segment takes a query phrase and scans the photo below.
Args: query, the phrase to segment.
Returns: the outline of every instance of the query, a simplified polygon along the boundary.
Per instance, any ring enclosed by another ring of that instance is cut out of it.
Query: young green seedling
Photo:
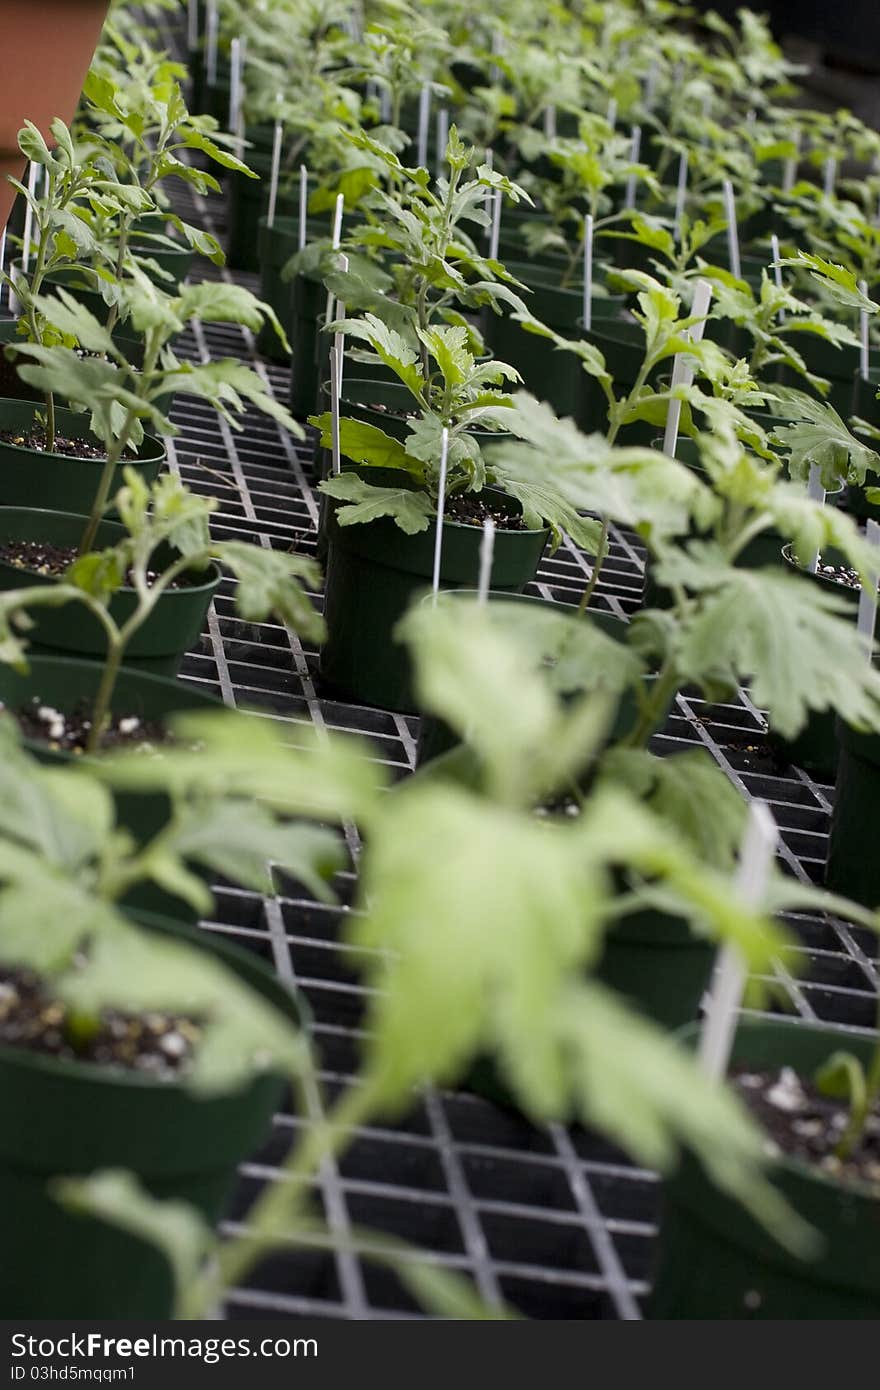
[[[162,475],[149,490],[134,469],[125,468],[126,485],[116,494],[117,511],[128,534],[114,545],[82,555],[72,563],[59,583],[10,590],[0,594],[0,659],[26,669],[27,655],[21,632],[26,634],[28,613],[78,602],[98,619],[105,634],[107,650],[91,716],[87,752],[99,749],[112,711],[115,688],[126,651],[172,585],[189,575],[204,574],[216,563],[236,576],[235,609],[244,620],[258,623],[273,616],[312,641],[322,641],[324,625],[302,585],[316,586],[321,576],[316,563],[302,556],[242,542],[217,542],[209,536],[209,517],[216,504],[211,499],[192,495],[174,474]],[[125,587],[135,590],[135,607],[121,622],[112,613],[112,600]]]
[[[54,143],[52,151],[35,126],[28,122],[19,134],[19,146],[35,175],[42,171],[44,177],[30,179],[27,185],[11,180],[27,204],[27,225],[24,241],[28,250],[27,261],[6,270],[0,265],[0,280],[20,305],[21,324],[30,343],[46,346],[77,341],[52,321],[50,305],[42,298],[47,278],[96,252],[97,242],[87,222],[93,201],[98,203],[107,217],[139,216],[154,207],[150,197],[110,176],[98,157],[83,153],[74,143],[68,127],[58,118],[50,125]],[[51,388],[44,392],[46,446],[51,453],[55,440],[55,394]]]
[[[285,337],[273,311],[241,286],[202,284],[185,286],[176,297],[167,295],[134,265],[128,278],[119,285],[119,299],[129,320],[144,339],[143,365],[133,368],[108,329],[62,288],[54,298],[35,296],[35,308],[90,355],[85,357],[65,345],[23,344],[18,351],[36,362],[19,368],[22,379],[48,393],[61,393],[77,407],[89,410],[91,431],[104,445],[106,456],[89,516],[80,543],[80,554],[86,554],[92,547],[111,494],[118,467],[143,440],[145,421],[165,436],[177,433],[164,408],[171,393],[179,390],[206,400],[237,429],[247,400],[293,434],[302,435],[298,425],[250,367],[232,357],[201,364],[179,361],[170,344],[190,320],[240,323],[257,332],[266,319]]]
[[[846,1101],[849,1106],[849,1117],[845,1128],[834,1150],[835,1156],[842,1162],[850,1161],[864,1139],[868,1122],[880,1103],[880,1045],[874,1049],[869,1065],[866,1069],[857,1057],[846,1051],[836,1051],[816,1072],[815,1081],[820,1091],[828,1097]]]
[[[371,423],[343,416],[339,421],[339,451],[358,467],[400,470],[402,486],[376,486],[352,471],[322,482],[320,491],[345,504],[336,510],[336,519],[344,527],[388,514],[407,535],[426,530],[438,511],[441,443],[445,430],[449,441],[446,495],[478,493],[487,485],[499,486],[521,505],[526,526],[535,530],[549,524],[557,542],[564,530],[581,544],[595,544],[597,526],[566,505],[553,484],[553,459],[546,458],[531,478],[509,483],[497,470],[487,469],[482,444],[474,430],[503,432],[513,417],[510,395],[502,389],[505,379],[516,380],[517,374],[502,362],[478,362],[467,348],[467,331],[463,326],[417,329],[418,352],[411,340],[387,327],[376,315],[368,314],[362,319],[349,319],[329,329],[341,328],[350,337],[368,344],[411,394],[415,410],[407,419],[407,434],[403,443]],[[333,412],[309,419],[320,431],[324,448],[334,448]]]

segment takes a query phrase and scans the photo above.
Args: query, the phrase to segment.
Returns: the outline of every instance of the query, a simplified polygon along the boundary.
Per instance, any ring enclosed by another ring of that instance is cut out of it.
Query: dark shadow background
[[[861,72],[880,72],[880,0],[752,0],[750,8],[769,16],[777,39],[800,38],[821,48],[824,62],[830,65],[841,63]],[[744,0],[715,0],[714,4],[701,0],[700,8],[716,10],[726,18],[732,18]]]

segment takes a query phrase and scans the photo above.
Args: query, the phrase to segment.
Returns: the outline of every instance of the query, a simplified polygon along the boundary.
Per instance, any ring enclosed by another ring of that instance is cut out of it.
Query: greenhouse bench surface
[[[275,1253],[228,1302],[227,1317],[316,1316],[351,1319],[419,1317],[418,1308],[392,1273],[360,1255],[356,1227],[405,1238],[436,1261],[470,1276],[489,1304],[503,1300],[530,1318],[639,1318],[648,1292],[658,1195],[657,1177],[634,1167],[602,1140],[555,1125],[535,1130],[515,1115],[467,1094],[429,1091],[403,1122],[361,1129],[342,1161],[326,1160],[315,1195],[339,1249],[297,1247]],[[358,844],[355,830],[348,828],[350,869],[336,878],[341,907],[320,905],[279,874],[272,898],[217,884],[215,917],[202,924],[271,962],[308,1003],[323,1090],[309,1117],[278,1115],[268,1145],[243,1166],[228,1229],[243,1221],[260,1185],[275,1180],[293,1137],[356,1073],[365,991],[338,929],[354,897]],[[358,736],[395,779],[407,776],[415,764],[418,719],[323,698],[316,672],[317,653],[280,625],[245,623],[233,616],[231,580],[225,580],[198,648],[186,656],[182,676],[226,701],[288,724],[293,741],[302,724]],[[318,514],[313,438],[297,444],[257,411],[249,409],[242,432],[234,432],[205,405],[179,398],[173,417],[180,432],[169,444],[170,461],[192,489],[219,498],[212,525],[218,538],[256,540],[263,546],[314,552]],[[702,744],[746,796],[766,799],[780,827],[782,864],[791,874],[816,882],[821,877],[833,791],[796,769],[780,767],[770,754],[760,714],[743,691],[737,702],[711,707],[680,695],[654,751]],[[879,981],[865,934],[819,916],[791,917],[806,958],[798,979],[784,972],[776,981],[796,1017],[869,1030]],[[635,538],[617,531],[593,601],[620,616],[632,615],[641,602],[644,554]],[[287,372],[258,358],[248,331],[224,325],[184,335],[179,353],[194,360],[229,354],[253,361],[281,400],[287,399]],[[589,561],[570,542],[544,561],[531,591],[564,604],[576,602],[590,573]],[[207,223],[205,202],[187,191],[182,213]]]

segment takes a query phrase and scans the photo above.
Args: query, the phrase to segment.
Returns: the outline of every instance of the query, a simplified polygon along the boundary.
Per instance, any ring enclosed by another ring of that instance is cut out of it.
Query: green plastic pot
[[[492,356],[516,369],[522,378],[524,389],[551,406],[557,415],[570,417],[586,429],[591,425],[589,414],[594,402],[581,361],[575,354],[558,349],[554,343],[528,332],[508,314],[497,314],[485,309],[481,325],[484,338]],[[530,310],[537,318],[562,335],[575,340],[583,336],[581,315],[583,311],[582,296],[576,292],[540,286],[527,302]],[[616,325],[623,302],[621,298],[595,297],[592,302],[593,322],[602,325]]]
[[[617,318],[613,320],[600,320],[585,337],[602,352],[608,370],[613,380],[615,395],[619,398],[633,388],[644,357],[644,335],[640,325]],[[596,380],[582,372],[584,383],[583,418],[589,431],[605,434],[608,429],[608,403],[604,391]],[[624,427],[620,432],[616,442],[620,445],[648,445],[656,432],[656,425],[640,421]],[[656,374],[656,370],[649,377],[649,383]]]
[[[292,216],[275,218],[273,226],[269,225],[266,216],[259,218],[260,297],[271,306],[284,327],[290,324],[292,311],[292,282],[282,278],[283,268],[297,251],[299,244],[298,218]],[[275,361],[286,363],[290,355],[270,325],[264,324],[258,336],[257,345],[259,352]]]
[[[583,311],[583,287],[576,273],[570,285],[562,286],[565,265],[550,266],[528,262],[507,262],[507,269],[528,287],[529,293],[521,295],[529,310],[537,319],[562,332],[573,332],[581,329]],[[613,317],[628,319],[625,296],[603,292],[601,268],[597,266],[597,281],[592,299],[593,319],[605,319]],[[483,310],[486,321],[499,317],[490,310]]]
[[[860,351],[858,347],[845,345],[837,346],[829,341],[811,334],[801,333],[796,335],[795,344],[810,372],[831,382],[828,394],[823,398],[845,417],[852,411],[854,384],[860,365]],[[776,378],[781,384],[810,392],[810,384],[784,364],[779,366]],[[873,371],[877,373],[878,355],[875,349],[870,355]]]
[[[266,209],[271,173],[271,153],[251,150],[247,152],[247,165],[259,176],[255,178],[229,170],[226,180],[228,189],[227,262],[231,269],[256,273],[260,272],[260,221]],[[279,187],[275,211],[279,217],[292,218],[298,214],[298,192],[295,187],[290,193]]]
[[[397,376],[375,368],[362,378],[356,375],[362,364],[345,362],[343,392],[340,402],[340,415],[372,424],[403,443],[408,433],[406,421],[371,407],[386,404],[396,409],[410,409],[414,404],[412,398]],[[321,566],[325,565],[328,549],[327,518],[330,500],[321,493],[319,500],[319,514],[317,532],[316,557]],[[332,450],[321,447],[319,442],[315,456],[315,468],[321,479],[328,477],[332,469]],[[318,389],[317,411],[324,414],[331,409],[330,384],[325,378]],[[396,483],[399,478],[388,470],[363,469],[363,475],[367,481]],[[344,455],[340,461],[341,471],[359,471]],[[327,341],[319,331],[318,343]]]
[[[378,427],[391,437],[402,443],[410,436],[408,417],[418,412],[419,408],[412,395],[396,376],[388,376],[379,372],[367,377],[360,377],[361,364],[357,362],[346,362],[340,401],[340,413],[343,418],[352,418]],[[506,437],[503,431],[474,430],[469,432],[483,447]],[[322,406],[325,411],[330,409],[329,382],[323,381]],[[376,406],[388,408],[376,410]]]
[[[772,1180],[797,1213],[823,1237],[824,1249],[816,1260],[802,1260],[786,1252],[740,1205],[714,1187],[695,1158],[688,1157],[665,1187],[656,1277],[649,1315],[656,1320],[851,1320],[880,1318],[880,1191],[861,1184],[839,1184],[794,1160],[782,1158],[772,1166]],[[870,1039],[834,1029],[781,1019],[743,1020],[738,1027],[731,1061],[750,1070],[775,1070],[784,1065],[809,1076],[843,1044],[867,1065],[873,1047]]]
[[[506,266],[512,262],[527,262],[532,266],[556,266],[562,258],[557,250],[540,250],[530,253],[524,233],[525,225],[529,222],[534,225],[546,225],[549,229],[551,222],[549,215],[535,211],[530,219],[524,219],[516,214],[515,210],[505,207],[502,212],[499,240],[499,257]]]
[[[839,753],[837,777],[825,880],[828,889],[843,894],[872,909],[880,905],[880,861],[876,852],[876,827],[880,796],[880,735],[854,729],[839,720],[837,730]]]
[[[102,324],[106,324],[110,311],[109,307],[97,290],[89,275],[77,267],[63,267],[46,276],[47,291],[59,287],[65,289]],[[118,321],[111,334],[113,341],[131,366],[138,369],[144,364],[144,340],[127,321]],[[173,396],[157,401],[160,409],[168,410]]]
[[[842,412],[846,416],[857,416],[880,429],[880,402],[877,398],[877,392],[880,387],[880,368],[870,367],[868,378],[864,380],[858,372],[853,379],[850,403],[846,411]],[[880,506],[868,500],[865,489],[880,486],[880,478],[876,474],[868,476],[864,485],[851,485],[847,487],[843,505],[847,513],[861,522],[871,519],[880,522]],[[871,358],[876,361],[877,354],[875,350]]]
[[[193,113],[213,115],[220,123],[220,128],[224,129],[228,118],[230,91],[230,63],[225,53],[218,51],[217,56],[215,81],[209,80],[205,54],[206,10],[203,0],[199,0],[199,33],[201,37],[196,49],[189,51],[189,70],[193,86],[190,108]],[[224,170],[218,168],[217,177],[223,177]]]
[[[354,370],[344,373],[340,402],[340,413],[343,418],[351,418],[371,424],[380,428],[391,437],[403,443],[409,435],[407,415],[417,412],[418,407],[408,389],[395,377],[389,381],[377,377],[361,379],[356,373],[359,364],[352,364]],[[329,388],[325,383],[327,404],[325,408],[329,410]],[[374,409],[375,405],[387,407],[387,411]],[[482,432],[481,438],[486,438],[486,432]]]
[[[499,258],[508,268],[517,263],[521,269],[512,272],[525,283],[531,285],[533,281],[532,275],[544,271],[560,279],[569,265],[569,257],[555,248],[530,250],[525,233],[526,226],[539,223],[551,226],[553,221],[547,214],[536,214],[529,218],[516,217],[511,209],[504,208],[499,241]],[[602,241],[603,259],[613,259],[609,255],[609,243]],[[527,266],[533,274],[521,273],[523,266]]]
[[[22,673],[7,665],[0,665],[0,702],[10,710],[20,709],[36,698],[66,714],[95,699],[102,671],[100,662],[37,653],[29,655],[28,670]],[[182,711],[217,710],[221,703],[213,696],[192,685],[124,666],[119,675],[112,707],[117,713],[134,715],[149,721],[163,721],[171,714]],[[165,793],[125,791],[115,796],[118,822],[141,844],[153,838],[167,822],[171,807]],[[164,892],[157,885],[141,884],[125,899],[129,906],[159,911],[178,920],[193,921],[195,911],[180,899]],[[47,766],[87,765],[89,759],[50,749],[45,742],[25,740],[28,750]]]
[[[100,662],[63,656],[36,653],[29,655],[27,671],[21,672],[0,663],[0,703],[12,711],[21,708],[35,698],[67,714],[93,701],[96,696],[103,668]],[[222,707],[216,697],[191,684],[124,666],[120,671],[112,704],[115,712],[159,722],[180,711],[210,711]],[[169,806],[164,794],[123,792],[116,798],[120,822],[141,842],[151,838],[167,820]],[[88,764],[87,758],[51,749],[46,743],[36,740],[24,740],[29,751],[46,765]]]
[[[53,1199],[48,1186],[55,1175],[78,1176],[106,1169],[122,1169],[134,1174],[152,1196],[193,1206],[213,1226],[226,1209],[238,1164],[258,1148],[282,1099],[283,1079],[267,1074],[230,1093],[207,1097],[191,1095],[181,1085],[109,1068],[85,1065],[4,1047],[0,1049],[0,1101],[5,1119],[0,1136],[0,1171],[5,1255],[0,1265],[0,1302],[7,1317],[19,1319],[165,1319],[171,1316],[173,1286],[168,1263],[152,1244],[92,1217],[69,1212]],[[140,920],[145,929],[188,944],[223,962],[280,1014],[297,1019],[293,997],[258,958],[218,939],[162,919],[146,917]]]
[[[97,493],[103,464],[100,460],[71,457],[29,449],[0,440],[0,505],[23,507],[42,506],[50,501],[56,510],[88,514]],[[110,494],[111,500],[123,483],[123,466],[133,466],[148,486],[155,480],[165,459],[165,447],[159,439],[146,434],[135,459],[128,459],[118,466]],[[39,407],[37,403],[5,399],[0,399],[0,430],[26,433],[33,428]],[[72,439],[89,439],[88,416],[56,407],[56,427],[58,432]]]
[[[340,404],[340,414],[342,418],[354,419],[374,426],[404,444],[410,433],[408,417],[419,409],[411,394],[396,375],[376,369],[364,378],[359,375],[362,363],[346,361]],[[506,437],[502,431],[472,430],[471,435],[483,447]],[[330,471],[330,449],[318,451],[318,467],[324,477]],[[320,411],[330,411],[330,385],[324,379],[319,402]],[[375,469],[371,469],[363,475],[369,479],[377,476]],[[342,466],[344,471],[353,466],[343,459]]]
[[[617,236],[610,233],[601,236],[602,251],[616,268],[623,270],[634,270],[654,275],[653,261],[656,257],[656,251],[652,248],[630,240],[623,236]]]
[[[273,225],[269,227],[267,215],[259,218],[259,251],[260,297],[272,306],[289,336],[293,311],[293,281],[282,276],[283,269],[299,249],[299,215],[276,215]],[[288,364],[290,357],[271,325],[263,324],[257,339],[257,347],[261,354],[281,363]],[[310,216],[305,224],[308,242],[328,236],[332,224]],[[325,289],[321,310],[326,302]]]
[[[4,398],[37,402],[42,409],[44,397],[20,378],[18,371],[19,365],[33,365],[32,359],[10,351],[11,362],[4,351],[0,351],[0,398]],[[99,294],[87,284],[85,277],[74,268],[66,272],[60,270],[46,277],[48,288],[61,284],[102,323],[106,322],[108,307]],[[133,368],[141,368],[144,356],[144,340],[135,334],[130,325],[124,322],[117,325],[112,332],[113,341]],[[14,321],[3,321],[0,325],[0,345],[6,343],[13,344],[20,340]],[[173,406],[175,392],[169,392],[154,401],[158,408],[168,414]],[[64,405],[64,397],[56,397],[56,404]]]
[[[0,398],[42,402],[43,398],[40,393],[21,379],[18,370],[19,365],[33,365],[32,359],[15,353],[7,354],[2,346],[22,341],[17,331],[17,320],[2,320],[0,324]],[[89,287],[81,273],[73,269],[65,273],[60,270],[46,277],[47,289],[59,285],[65,288],[101,322],[106,322],[108,307],[98,293]],[[112,333],[113,340],[131,365],[137,368],[142,365],[144,352],[143,339],[134,334],[129,325],[122,323]],[[162,410],[170,410],[174,395],[170,394],[156,402]]]
[[[303,421],[318,408],[321,383],[327,374],[330,348],[321,330],[326,312],[327,292],[320,279],[298,273],[291,281],[289,336],[291,345],[290,410],[295,419]]]
[[[21,340],[17,331],[18,319],[2,319],[0,323],[0,399],[9,399],[35,401],[41,401],[39,393],[23,381],[18,375],[19,358],[17,354],[6,355],[6,347]]]
[[[204,573],[192,572],[193,584],[164,592],[141,629],[133,636],[125,656],[126,664],[168,676],[176,675],[184,654],[199,643],[208,607],[223,578],[218,567],[212,564]],[[61,607],[31,610],[33,625],[27,636],[32,644],[58,652],[103,658],[107,648],[106,635],[101,622],[80,603],[72,602]],[[35,540],[63,546],[77,545],[86,522],[85,517],[69,513],[27,508],[0,507],[0,544],[12,540]],[[29,572],[0,560],[0,591],[29,587],[48,588],[57,583],[55,579]],[[134,589],[125,587],[112,598],[109,610],[116,623],[123,624],[138,607]],[[127,534],[122,526],[113,522],[103,522],[95,538],[98,549],[118,543]],[[164,566],[176,558],[178,553],[166,545],[156,554],[157,565]]]
[[[880,428],[880,401],[877,394],[880,389],[880,367],[877,363],[878,354],[876,348],[869,354],[869,369],[867,379],[863,378],[857,369],[851,380],[852,394],[847,413],[859,417]]]
[[[741,236],[740,270],[742,279],[756,292],[760,290],[763,272],[768,272],[772,261],[772,255],[768,246],[766,250],[759,248],[750,250],[745,239]],[[727,237],[724,233],[711,240],[699,253],[706,263],[728,270],[730,263]]]
[[[596,972],[599,981],[619,993],[638,1011],[670,1031],[678,1030],[697,1016],[701,1001],[710,981],[716,954],[716,942],[694,934],[687,919],[648,906],[620,919],[609,932]]]
[[[190,245],[167,233],[167,221],[163,213],[145,215],[134,223],[131,231],[130,250],[140,258],[152,261],[156,267],[145,265],[144,272],[150,280],[171,295],[177,294],[192,269],[196,253]],[[90,307],[97,305],[97,315],[102,323],[106,320],[108,306],[94,287],[95,279],[87,264],[63,266],[49,273],[45,282],[49,287],[59,283],[74,290],[75,296]],[[86,300],[79,292],[80,287],[92,297]],[[163,238],[162,244],[157,241],[158,236]]]
[[[862,525],[868,520],[880,521],[880,506],[867,498],[866,491],[868,487],[873,488],[880,486],[880,478],[872,478],[866,485],[850,484],[844,490],[844,497],[841,504],[844,511]]]
[[[768,741],[780,757],[788,762],[809,772],[820,781],[833,782],[837,772],[839,753],[836,712],[833,708],[821,710],[810,710],[805,724],[801,731],[791,739],[786,739],[771,729],[768,734]],[[804,570],[794,561],[786,546],[782,553],[784,563],[793,570],[805,574],[814,583],[846,600],[850,608],[853,622],[857,619],[860,592],[843,586],[820,574],[812,574]],[[830,563],[844,563],[846,558],[830,550],[826,555]]]
[[[346,363],[340,407],[341,417],[362,421],[378,428],[401,443],[405,443],[410,431],[406,415],[418,410],[413,396],[395,375],[375,369],[365,378],[358,376],[362,363]],[[326,528],[327,498],[321,496],[316,555],[323,565],[327,552],[327,537]],[[402,475],[398,472],[367,467],[363,471],[362,477],[376,484],[399,485]],[[322,478],[329,475],[332,463],[331,450],[318,447],[316,455],[316,467]],[[472,430],[471,434],[482,448],[507,436],[499,432]],[[326,379],[322,385],[318,409],[324,413],[330,410],[330,386]],[[341,461],[342,471],[357,471],[352,463],[343,457]],[[375,408],[387,405],[388,411]]]
[[[415,596],[431,585],[436,525],[416,535],[407,535],[388,517],[362,525],[340,527],[336,518],[336,502],[326,509],[328,556],[324,609],[328,637],[321,650],[320,670],[325,689],[349,700],[400,712],[415,712],[410,659],[406,647],[395,640],[394,629]],[[493,585],[499,589],[519,591],[534,577],[549,536],[548,530],[497,530],[493,564]],[[478,577],[482,527],[444,521],[440,583],[443,588],[474,587]],[[485,488],[485,496],[515,515],[519,506],[499,490]]]

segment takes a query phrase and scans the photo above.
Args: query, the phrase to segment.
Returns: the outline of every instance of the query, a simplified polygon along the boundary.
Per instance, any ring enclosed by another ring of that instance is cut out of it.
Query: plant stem
[[[34,299],[40,293],[45,273],[51,222],[51,212],[54,206],[55,176],[50,173],[48,195],[48,214],[40,224],[40,236],[34,268],[28,289],[29,303],[27,316],[32,339],[35,344],[42,344],[43,336],[41,332]],[[46,410],[46,422],[45,431],[47,452],[54,452],[55,442],[55,417],[54,396],[52,392],[47,392],[44,398]]]
[[[622,742],[621,746],[632,748],[641,748],[646,746],[664,710],[667,703],[677,690],[679,682],[678,672],[673,662],[669,660],[660,671],[650,698],[646,703],[635,726]]]
[[[78,549],[78,556],[86,554],[93,548],[99,526],[108,502],[113,479],[135,416],[133,411],[129,409],[120,436],[112,441],[108,448],[97,491],[90,514],[81,538]]]
[[[78,555],[87,554],[93,547],[98,528],[107,505],[116,468],[124,454],[137,413],[136,407],[129,407],[118,435],[109,445],[97,492],[88,521],[79,545]],[[147,399],[149,391],[154,384],[152,379],[158,357],[161,330],[153,329],[147,338],[143,367],[139,373],[134,373],[134,394],[140,399]]]
[[[123,220],[120,228],[119,243],[115,274],[117,285],[121,279],[124,259],[127,247],[129,233],[132,221],[131,217]],[[106,322],[106,328],[108,333],[112,334],[118,320],[119,312],[119,305],[118,301],[111,306]]]
[[[727,549],[727,559],[732,564],[751,541],[770,527],[772,523],[772,518],[764,513],[744,528]]]
[[[99,747],[101,738],[110,716],[112,699],[114,693],[125,648],[126,646],[118,631],[115,638],[108,633],[108,650],[92,712],[92,721],[86,745],[86,753],[96,753]]]
[[[284,1168],[281,1181],[267,1185],[248,1217],[249,1230],[241,1238],[222,1247],[218,1253],[214,1297],[218,1301],[226,1291],[240,1283],[254,1265],[276,1245],[281,1232],[290,1233],[302,1211],[308,1192],[308,1180],[321,1164],[336,1154],[353,1129],[365,1119],[376,1106],[380,1089],[378,1078],[368,1076],[361,1084],[346,1091],[326,1119],[308,1129],[300,1144],[294,1148]],[[304,1094],[306,1087],[300,1082],[296,1089]]]
[[[418,291],[417,304],[417,314],[419,326],[422,330],[426,330],[428,326],[427,304],[428,284],[427,280],[423,279]],[[420,339],[420,347],[423,375],[427,384],[430,376],[430,357],[428,348],[424,341]]]
[[[614,409],[610,412],[609,421],[609,429],[606,437],[609,445],[615,444],[623,419],[645,384],[648,374],[654,364],[651,359],[646,359],[640,368],[634,384],[627,396],[621,401],[615,403]]]
[[[134,587],[138,597],[137,607],[121,628],[116,625],[109,613],[104,610],[104,624],[108,639],[108,653],[92,712],[92,726],[87,744],[87,753],[96,751],[112,710],[112,701],[121,665],[132,638],[148,619],[162,595],[182,572],[200,563],[204,556],[181,556],[149,587],[147,583],[147,566],[151,553],[142,553],[132,565]]]
[[[880,1042],[874,1048],[867,1072],[864,1076],[864,1085],[859,1088],[859,1094],[851,1097],[851,1106],[849,1119],[845,1130],[834,1150],[836,1157],[845,1161],[853,1155],[863,1137],[867,1121],[880,1099]],[[863,1074],[857,1061],[858,1075]]]
[[[607,553],[607,543],[609,523],[607,518],[603,518],[601,532],[594,563],[590,578],[579,603],[577,611],[579,616],[584,614],[596,587]]]

